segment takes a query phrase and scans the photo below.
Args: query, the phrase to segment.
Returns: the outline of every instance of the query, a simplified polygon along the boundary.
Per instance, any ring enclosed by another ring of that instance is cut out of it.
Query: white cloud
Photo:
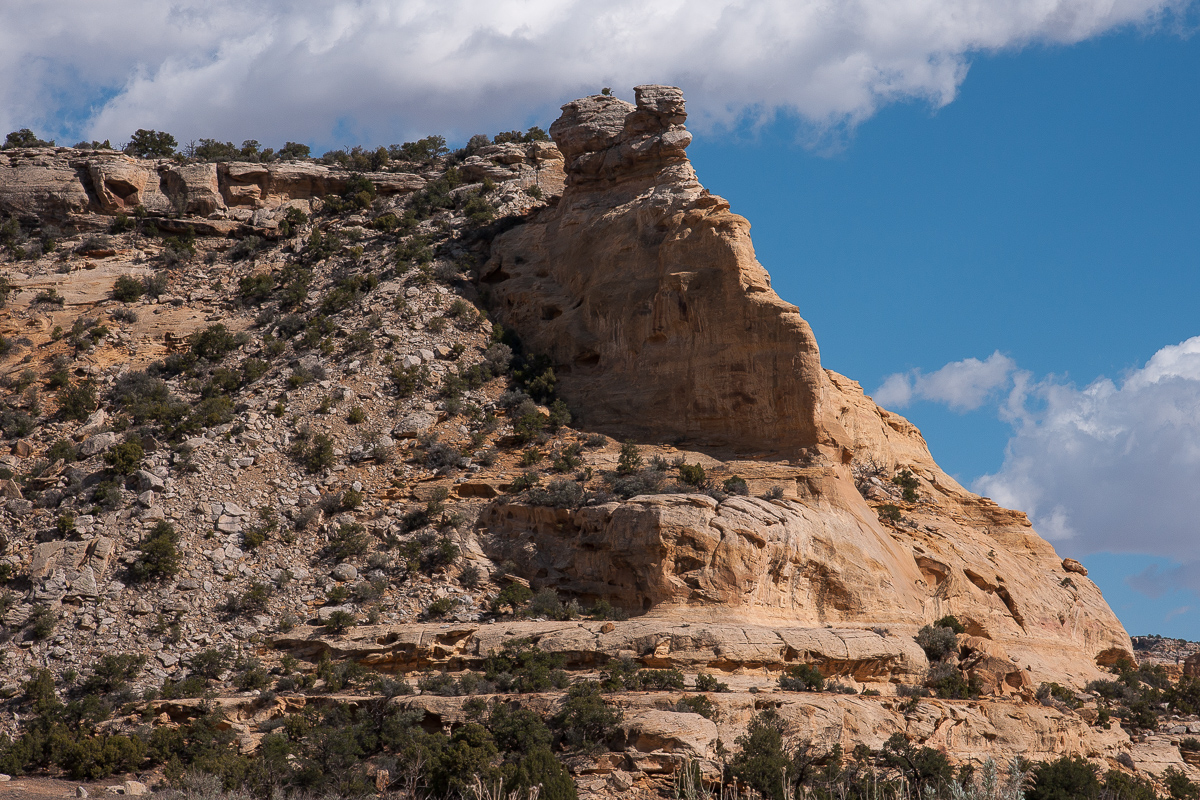
[[[435,131],[457,136],[552,120],[560,103],[608,85],[624,95],[637,83],[669,82],[685,87],[695,124],[723,124],[746,114],[764,119],[780,109],[799,114],[818,127],[854,124],[891,101],[918,97],[939,106],[951,101],[965,76],[971,54],[1040,43],[1073,43],[1128,25],[1154,25],[1190,0],[743,0],[609,0],[333,0],[321,4],[291,0],[118,0],[9,0],[0,6],[0,131],[29,126],[44,134],[123,139],[138,126],[167,130],[184,140],[202,137],[280,143],[286,138],[327,143],[383,143]]]
[[[1151,554],[1170,558],[1177,566],[1153,569],[1130,580],[1131,585],[1145,593],[1170,584],[1200,590],[1200,561],[1197,557],[1200,534],[1200,375],[1200,336],[1159,350],[1144,367],[1131,371],[1120,383],[1102,377],[1081,389],[1052,379],[1033,381],[1026,373],[1015,373],[1015,385],[1000,413],[1015,426],[1001,470],[976,481],[973,488],[1004,505],[1029,512],[1035,527],[1062,551],[1076,556],[1101,551]]]
[[[887,408],[903,408],[916,399],[942,403],[959,412],[977,409],[998,390],[1007,386],[1016,368],[1015,361],[997,351],[983,361],[973,358],[953,362],[930,374],[925,374],[919,369],[890,375],[872,395],[876,402]]]

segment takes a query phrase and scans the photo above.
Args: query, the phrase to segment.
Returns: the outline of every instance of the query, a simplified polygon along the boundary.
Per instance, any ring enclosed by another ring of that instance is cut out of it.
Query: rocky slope
[[[1103,698],[1035,699],[1043,683],[1073,695],[1132,650],[1129,638],[1080,565],[1060,559],[1023,516],[966,491],[939,469],[914,426],[874,404],[855,382],[822,368],[815,338],[796,307],[779,299],[754,255],[747,221],[701,187],[686,157],[685,104],[677,88],[638,86],[636,106],[604,95],[568,103],[547,141],[507,142],[360,175],[315,162],[198,164],[61,148],[0,151],[0,205],[10,293],[0,316],[6,393],[0,423],[12,453],[1,458],[4,544],[4,727],[12,734],[29,711],[29,672],[48,668],[63,699],[105,653],[148,657],[127,688],[152,693],[99,728],[131,731],[142,712],[166,729],[189,724],[214,702],[245,753],[291,716],[339,702],[414,707],[428,730],[459,730],[495,682],[450,697],[508,641],[533,641],[576,681],[604,676],[620,665],[720,677],[732,691],[711,694],[707,717],[681,707],[683,683],[652,692],[628,688],[607,695],[625,716],[606,753],[574,754],[567,762],[580,789],[604,797],[663,786],[685,758],[711,774],[755,712],[777,706],[791,733],[825,746],[880,748],[894,732],[963,760],[1077,753],[1114,768],[1185,766],[1176,745],[1189,720],[1135,738],[1100,716]],[[951,614],[966,628],[937,665],[914,640],[919,629]],[[973,686],[970,699],[905,699],[935,668]],[[782,691],[778,678],[798,665],[811,665],[843,692]],[[164,522],[177,536],[178,569],[146,573]],[[519,701],[548,717],[564,705],[563,687],[544,687]],[[330,664],[355,664],[400,685],[340,676]]]

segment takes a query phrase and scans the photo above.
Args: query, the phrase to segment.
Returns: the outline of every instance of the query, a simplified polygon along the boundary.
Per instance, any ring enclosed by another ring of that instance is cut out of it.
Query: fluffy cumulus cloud
[[[717,125],[784,112],[799,114],[818,129],[854,124],[895,99],[922,98],[937,106],[952,101],[972,54],[1038,43],[1073,43],[1126,25],[1156,25],[1191,0],[803,0],[608,0],[333,0],[317,3],[288,0],[107,0],[10,0],[0,5],[0,130],[31,126],[43,135],[123,139],[138,126],[171,131],[182,139],[205,137],[331,143],[380,142],[434,131],[459,136],[551,120],[559,103],[610,85],[626,96],[634,84],[650,82],[681,84],[688,94],[695,123]]]
[[[1011,383],[1011,377],[1017,370],[1016,362],[996,351],[985,360],[970,358],[948,364],[935,372],[927,374],[918,369],[890,375],[872,395],[881,406],[894,409],[903,408],[915,400],[925,400],[944,404],[956,411],[967,411],[979,408],[991,397]]]
[[[1004,505],[1028,511],[1037,529],[1065,553],[1080,555],[1101,551],[1150,554],[1169,558],[1174,567],[1152,567],[1130,581],[1134,588],[1152,594],[1176,585],[1200,591],[1200,564],[1195,543],[1200,539],[1200,381],[1200,336],[1159,350],[1144,367],[1132,371],[1119,381],[1103,378],[1081,388],[1051,379],[1035,381],[1025,372],[1013,372],[1013,387],[999,413],[1015,427],[1001,470],[978,480],[973,488]]]

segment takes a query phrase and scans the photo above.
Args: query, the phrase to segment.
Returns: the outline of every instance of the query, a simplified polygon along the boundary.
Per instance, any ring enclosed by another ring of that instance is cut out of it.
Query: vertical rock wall
[[[601,94],[569,103],[549,131],[565,158],[566,188],[558,204],[497,239],[481,279],[492,288],[503,321],[517,328],[531,349],[554,359],[562,393],[583,423],[612,433],[736,448],[745,451],[796,451],[828,439],[819,423],[822,392],[827,384],[812,331],[796,309],[772,292],[768,274],[755,259],[747,220],[730,212],[728,203],[702,189],[684,152],[692,137],[681,125],[686,117],[681,91],[672,87],[637,86],[637,106]]]

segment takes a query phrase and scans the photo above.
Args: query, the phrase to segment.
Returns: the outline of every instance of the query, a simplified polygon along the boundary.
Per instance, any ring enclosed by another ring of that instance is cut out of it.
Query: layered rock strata
[[[140,206],[152,215],[180,215],[199,219],[251,223],[259,227],[271,227],[272,212],[294,201],[305,201],[345,192],[351,178],[350,171],[307,161],[260,163],[235,162],[182,164],[169,160],[142,160],[111,151],[87,151],[70,148],[40,148],[0,151],[0,213],[21,217],[65,221],[72,216],[90,212],[105,215],[131,213]],[[364,173],[383,197],[407,194],[424,187],[426,180],[418,174],[396,172]],[[212,231],[220,235],[229,230]]]

